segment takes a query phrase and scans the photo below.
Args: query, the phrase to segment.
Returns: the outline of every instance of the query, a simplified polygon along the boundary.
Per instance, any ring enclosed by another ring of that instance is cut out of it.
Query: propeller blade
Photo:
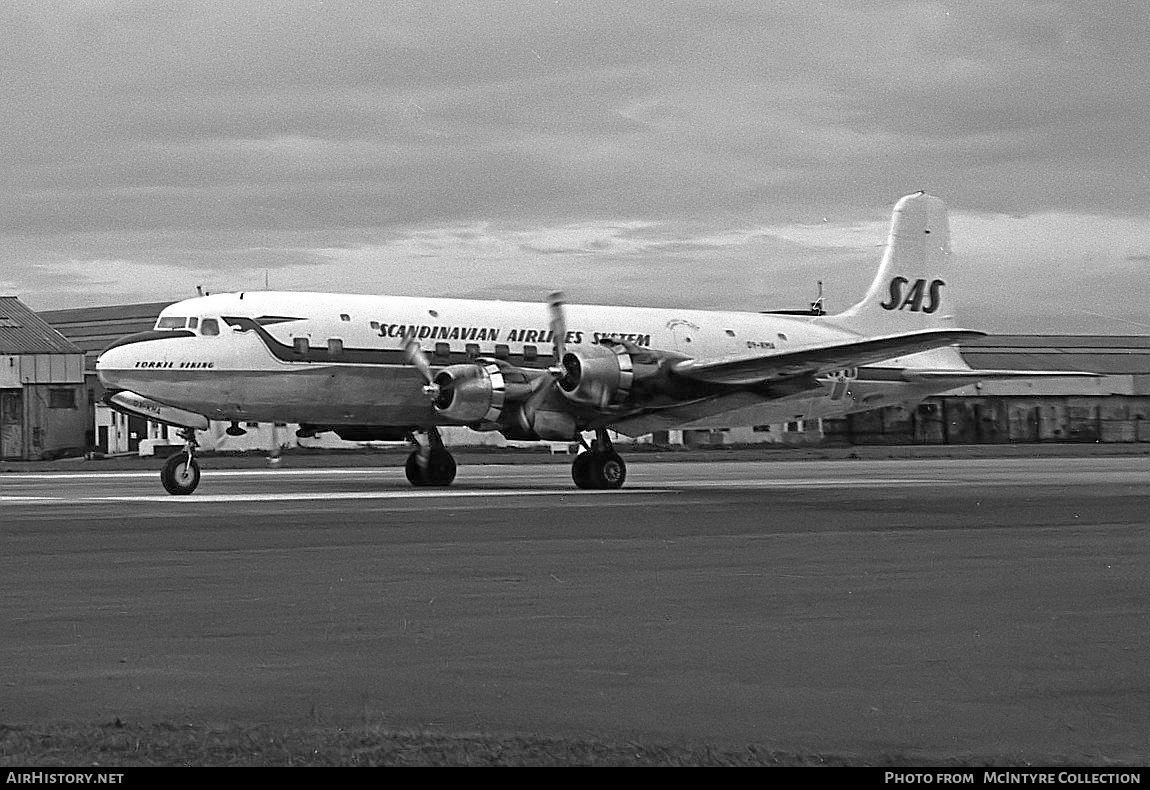
[[[440,394],[440,387],[435,383],[429,360],[415,337],[410,336],[405,340],[404,349],[406,358],[421,374],[427,383],[423,386],[423,393],[433,400]]]
[[[550,326],[553,338],[555,364],[549,371],[557,378],[565,374],[563,363],[563,358],[565,354],[565,341],[567,330],[564,306],[564,296],[562,292],[557,291],[550,294],[548,301],[550,320]]]
[[[270,467],[277,466],[281,460],[281,447],[279,437],[279,427],[277,423],[273,422],[270,434],[267,462]]]

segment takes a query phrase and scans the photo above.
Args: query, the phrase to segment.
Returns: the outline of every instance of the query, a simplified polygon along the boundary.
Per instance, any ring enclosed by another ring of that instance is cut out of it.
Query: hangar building
[[[824,421],[825,436],[853,444],[976,444],[1086,442],[1121,443],[1150,442],[1150,336],[1038,335],[990,335],[962,345],[961,354],[974,369],[1001,369],[1082,371],[1102,374],[1097,378],[1036,379],[1012,381],[989,381],[930,398],[913,408],[896,407]]]
[[[81,454],[94,443],[89,394],[85,385],[83,355],[80,349],[14,296],[1,296],[0,301],[0,460],[35,460]]]

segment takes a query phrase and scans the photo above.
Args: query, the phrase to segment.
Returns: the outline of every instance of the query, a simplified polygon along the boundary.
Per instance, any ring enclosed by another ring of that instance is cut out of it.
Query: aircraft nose
[[[97,357],[96,368],[99,377],[104,386],[111,389],[124,387],[122,382],[123,374],[134,368],[141,355],[141,344],[180,337],[190,337],[194,334],[188,331],[172,330],[161,331],[149,330],[124,336],[111,344]]]
[[[129,354],[135,355],[134,350],[129,351],[130,343],[126,342],[129,338],[122,338],[109,346],[98,356],[96,363],[96,370],[99,378],[106,389],[117,389],[121,387],[119,380],[121,373],[131,366],[128,358]]]

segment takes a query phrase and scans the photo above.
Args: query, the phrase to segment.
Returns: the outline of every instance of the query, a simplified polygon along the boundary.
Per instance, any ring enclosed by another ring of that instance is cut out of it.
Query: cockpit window
[[[218,321],[213,318],[204,318],[201,323],[200,330],[201,334],[205,336],[214,336],[219,334],[219,330]]]
[[[198,325],[199,319],[195,317],[191,317],[188,321],[188,328],[194,330],[196,329]]]
[[[181,329],[186,326],[188,319],[185,317],[163,316],[158,319],[155,329]]]

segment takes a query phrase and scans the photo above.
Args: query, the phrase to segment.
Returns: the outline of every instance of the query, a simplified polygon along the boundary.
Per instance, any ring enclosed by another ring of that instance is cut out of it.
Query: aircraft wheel
[[[426,468],[421,465],[419,460],[420,450],[413,451],[409,456],[405,465],[405,471],[407,478],[412,485],[418,487],[434,486],[441,487],[450,485],[456,476],[457,465],[453,457],[448,451],[441,449],[432,449],[428,457]]]
[[[423,471],[419,464],[418,456],[420,451],[416,450],[409,455],[405,464],[405,473],[407,478],[412,485],[418,487],[425,486],[426,482],[424,480]]]
[[[200,480],[200,470],[197,461],[186,453],[181,452],[170,457],[163,466],[161,473],[162,484],[169,494],[176,495],[187,495],[192,493],[198,485]]]
[[[614,450],[606,453],[596,454],[595,461],[592,466],[593,478],[597,488],[606,489],[618,489],[622,487],[626,478],[626,466],[622,458]]]
[[[451,453],[443,449],[432,449],[427,469],[428,485],[433,486],[448,486],[454,481],[457,470],[457,465]]]
[[[589,452],[577,454],[572,464],[571,470],[572,478],[578,488],[583,489],[597,488],[593,475],[592,470],[593,453]]]

